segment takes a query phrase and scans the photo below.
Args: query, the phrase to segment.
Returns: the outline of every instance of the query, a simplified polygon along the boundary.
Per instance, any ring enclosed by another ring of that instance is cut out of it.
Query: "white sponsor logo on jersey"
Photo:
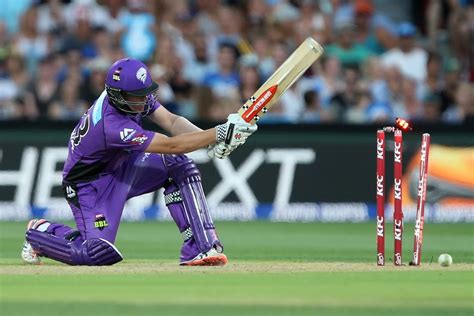
[[[131,142],[131,143],[136,144],[142,144],[149,138],[145,135],[138,135],[138,136],[132,139]]]
[[[142,68],[139,68],[136,74],[136,78],[144,83],[145,83],[147,76],[147,72],[145,68],[144,67],[140,67]]]
[[[125,128],[121,131],[120,132],[120,136],[121,140],[125,142],[129,141],[136,132],[136,130],[129,128]]]
[[[70,199],[75,197],[76,196],[76,192],[75,191],[71,186],[67,186],[66,189],[67,197]]]

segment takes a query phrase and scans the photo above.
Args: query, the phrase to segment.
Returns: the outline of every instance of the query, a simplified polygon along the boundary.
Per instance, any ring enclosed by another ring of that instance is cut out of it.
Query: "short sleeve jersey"
[[[68,147],[68,156],[63,171],[63,183],[81,183],[93,181],[102,175],[112,173],[128,160],[129,155],[134,152],[144,152],[152,140],[154,132],[143,129],[141,125],[142,115],[130,115],[120,111],[110,104],[105,90],[89,110],[83,115],[71,134]],[[161,104],[155,101],[149,113],[153,113]]]

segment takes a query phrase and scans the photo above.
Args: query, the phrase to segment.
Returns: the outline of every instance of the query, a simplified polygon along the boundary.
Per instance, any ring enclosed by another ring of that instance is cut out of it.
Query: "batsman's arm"
[[[159,107],[151,116],[151,120],[168,132],[174,136],[170,137],[156,132],[146,150],[147,152],[151,152],[167,154],[181,154],[186,153],[220,142],[225,142],[235,147],[244,143],[248,136],[257,130],[257,126],[252,125],[246,122],[236,113],[229,115],[226,123],[218,125],[214,128],[202,130],[186,119],[170,112],[163,107]]]
[[[184,154],[207,146],[216,142],[216,128],[212,128],[203,131],[193,132],[170,137],[159,133],[155,133],[151,142],[145,151],[153,153],[172,154]]]
[[[198,127],[185,118],[170,112],[162,106],[154,111],[151,116],[151,120],[173,136],[180,135],[186,133],[196,132],[203,130]]]
[[[169,137],[159,133],[154,133],[150,143],[145,151],[148,152],[168,154],[183,154],[208,146],[212,144],[224,142],[229,145],[235,148],[245,143],[246,139],[257,130],[257,126],[246,122],[236,113],[234,113],[229,115],[226,123],[218,125],[216,127],[202,131],[181,134],[176,136]]]

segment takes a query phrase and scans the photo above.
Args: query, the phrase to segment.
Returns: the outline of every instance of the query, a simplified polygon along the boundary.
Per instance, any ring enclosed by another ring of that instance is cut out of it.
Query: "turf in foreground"
[[[374,255],[375,239],[372,224],[278,224],[258,223],[221,223],[219,229],[231,262],[227,267],[196,268],[180,267],[175,264],[179,241],[171,223],[124,224],[117,243],[127,258],[123,263],[110,267],[70,267],[49,262],[42,266],[25,266],[19,263],[18,253],[23,233],[23,223],[0,223],[0,315],[206,315],[422,315],[471,315],[473,311],[473,238],[471,225],[431,225],[425,233],[425,256],[429,258],[443,252],[451,252],[457,264],[447,269],[427,262],[421,268],[407,267],[396,268],[390,265],[383,268],[375,267]],[[411,241],[405,243],[405,251],[411,248]]]

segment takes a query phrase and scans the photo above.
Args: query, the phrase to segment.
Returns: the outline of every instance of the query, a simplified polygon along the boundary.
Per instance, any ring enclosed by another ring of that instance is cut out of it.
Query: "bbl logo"
[[[99,214],[95,216],[97,217],[96,218],[94,223],[94,227],[100,230],[103,230],[106,226],[107,228],[108,224],[105,217],[104,218],[103,214]]]

